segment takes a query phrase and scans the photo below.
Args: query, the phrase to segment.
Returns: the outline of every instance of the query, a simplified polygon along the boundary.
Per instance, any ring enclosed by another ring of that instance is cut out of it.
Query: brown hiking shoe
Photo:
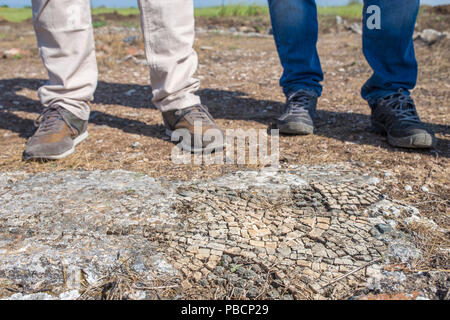
[[[183,149],[190,152],[199,153],[212,150],[223,147],[223,142],[224,138],[223,133],[215,123],[213,118],[208,111],[206,106],[200,105],[195,106],[179,110],[168,111],[163,113],[163,117],[166,128],[166,134],[172,137],[172,141],[178,141],[182,138],[180,144]]]
[[[87,125],[88,121],[81,120],[71,113],[60,106],[52,106],[45,109],[43,113],[36,119],[35,124],[38,128],[34,134],[27,142],[23,157],[24,160],[42,159],[49,159],[54,160],[64,158],[73,153],[75,146],[87,138],[88,134],[87,129]]]

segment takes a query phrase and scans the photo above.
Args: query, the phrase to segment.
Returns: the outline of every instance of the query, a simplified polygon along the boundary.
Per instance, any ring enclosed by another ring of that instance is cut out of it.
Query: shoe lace
[[[405,94],[401,89],[399,92],[384,98],[384,104],[387,108],[393,112],[395,117],[400,121],[404,123],[413,124],[421,124],[421,121],[417,113],[413,99],[409,95]]]
[[[70,123],[66,118],[60,107],[47,107],[41,114],[34,122],[35,127],[39,127],[39,131],[42,133],[51,132],[57,129],[57,125],[59,120],[63,120],[71,130],[72,134],[76,135],[77,131]]]
[[[299,114],[304,113],[309,111],[311,104],[311,100],[312,96],[308,93],[303,91],[299,91],[294,94],[288,99],[289,103],[288,103],[286,112],[293,114]]]
[[[210,122],[210,117],[211,117],[208,111],[206,106],[200,105],[198,105],[188,109],[184,112],[183,111],[185,110],[180,110],[179,114],[180,118],[188,114],[192,118],[194,122],[198,121],[205,122]]]

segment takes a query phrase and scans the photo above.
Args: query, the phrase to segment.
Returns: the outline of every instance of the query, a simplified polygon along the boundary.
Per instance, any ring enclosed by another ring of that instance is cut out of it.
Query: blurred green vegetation
[[[199,8],[195,9],[195,17],[230,17],[235,16],[244,17],[268,15],[269,11],[267,6],[255,5],[230,5]],[[319,14],[326,15],[339,15],[345,18],[357,18],[361,17],[362,5],[358,4],[351,4],[346,6],[330,7],[318,7]],[[0,18],[12,22],[20,22],[31,18],[32,16],[31,8],[16,8],[0,7]],[[116,12],[121,15],[139,15],[139,8],[113,8],[101,7],[92,9],[92,15],[112,13]]]

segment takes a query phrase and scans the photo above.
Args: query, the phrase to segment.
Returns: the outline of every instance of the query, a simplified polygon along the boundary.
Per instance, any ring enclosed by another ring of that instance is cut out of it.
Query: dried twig
[[[160,286],[150,287],[142,287],[134,285],[133,286],[134,289],[143,290],[149,290],[164,289],[175,288],[179,287],[178,283],[177,285]]]
[[[373,264],[382,260],[382,257],[376,259],[371,261],[368,263],[353,270],[336,279],[321,287],[322,289],[345,278],[352,274],[369,266]]]

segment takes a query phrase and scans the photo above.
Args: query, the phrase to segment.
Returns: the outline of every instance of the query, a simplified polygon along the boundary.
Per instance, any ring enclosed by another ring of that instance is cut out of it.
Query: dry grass
[[[130,259],[121,259],[116,266],[112,268],[108,274],[99,279],[94,284],[88,284],[85,280],[83,284],[84,288],[77,300],[134,300],[139,296],[135,293],[138,291],[145,291],[147,299],[173,299],[176,295],[180,288],[180,279],[176,277],[171,277],[158,275],[150,271],[146,274],[147,279],[143,279],[141,274],[132,271],[128,263]]]

